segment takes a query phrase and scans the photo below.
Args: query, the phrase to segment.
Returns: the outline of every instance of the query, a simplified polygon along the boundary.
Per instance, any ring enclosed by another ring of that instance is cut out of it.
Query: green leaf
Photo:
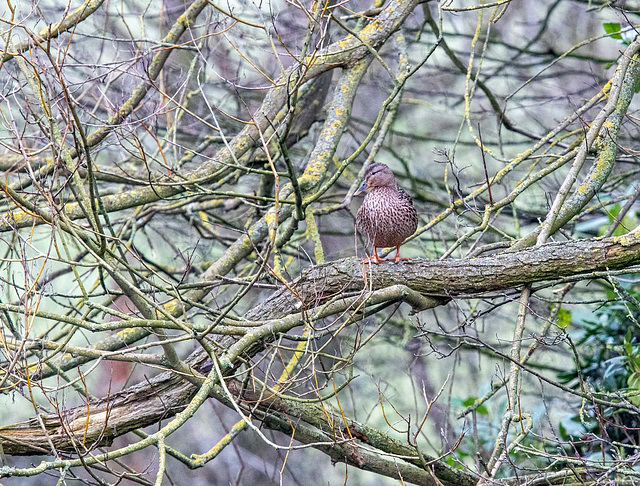
[[[627,380],[627,384],[630,391],[636,392],[640,391],[640,373],[634,372],[628,376]],[[639,406],[640,404],[640,394],[628,397],[629,399],[634,405]]]
[[[614,217],[616,217],[620,212],[622,208],[622,207],[619,203],[615,203],[608,211],[608,217],[610,221],[613,221]]]
[[[570,325],[572,317],[571,312],[565,309],[561,308],[558,312],[557,319],[557,324],[560,328],[565,329]]]
[[[603,23],[603,26],[606,33],[610,35],[611,38],[615,39],[622,40],[622,37],[620,33],[621,27],[620,23],[614,22],[616,23],[610,22],[612,23]]]
[[[570,438],[565,426],[564,426],[561,421],[559,424],[559,432],[560,436],[563,440],[568,441]]]
[[[463,401],[463,406],[468,407],[472,405],[476,402],[477,398],[478,397],[469,397]],[[488,410],[485,405],[480,405],[476,408],[476,412],[481,415],[488,415]]]
[[[624,343],[625,353],[627,357],[631,357],[633,355],[633,351],[632,338],[631,328],[629,328],[626,334],[624,339]]]
[[[637,226],[637,219],[629,214],[627,214],[622,220],[612,235],[613,236],[620,236],[628,233],[633,228]],[[608,206],[606,210],[608,219],[610,223],[617,217],[622,209],[622,205],[618,203]],[[598,236],[602,236],[608,228],[609,224],[603,225],[598,229]],[[640,92],[640,80],[638,80],[634,87],[635,92]]]
[[[451,456],[447,456],[445,459],[445,462],[450,466],[457,469],[463,469],[464,467],[459,461],[455,461]]]

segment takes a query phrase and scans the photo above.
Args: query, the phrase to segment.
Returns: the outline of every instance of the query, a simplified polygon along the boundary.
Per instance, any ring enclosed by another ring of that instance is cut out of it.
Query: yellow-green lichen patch
[[[15,223],[19,227],[26,226],[31,224],[38,219],[38,218],[26,212],[13,212],[8,215],[4,216],[6,220]]]
[[[137,334],[137,329],[133,328],[126,328],[121,330],[116,333],[116,337],[121,340],[127,342],[130,335],[133,334]]]
[[[269,239],[272,241],[275,239],[276,229],[276,215],[275,211],[270,210],[265,214],[264,219],[268,226]]]
[[[634,232],[620,236],[614,237],[614,243],[618,244],[624,247],[627,247],[638,244],[640,243],[640,227],[634,231]]]

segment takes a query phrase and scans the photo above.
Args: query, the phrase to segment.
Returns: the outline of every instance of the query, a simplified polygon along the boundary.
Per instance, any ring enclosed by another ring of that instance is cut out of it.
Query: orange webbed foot
[[[374,255],[371,256],[366,258],[363,263],[365,264],[370,263],[375,263],[377,264],[387,260],[379,257],[377,253],[376,247],[374,245],[373,249]]]
[[[411,260],[407,257],[400,257],[400,246],[397,246],[396,249],[397,249],[395,257],[391,260],[395,263],[397,263],[401,261],[406,261]]]
[[[394,262],[395,263],[397,263],[401,261],[408,261],[411,259],[407,257],[400,257],[397,255],[392,259],[390,260]]]
[[[377,264],[388,260],[381,258],[377,255],[375,255],[366,258],[363,263],[365,264],[369,263],[373,263]]]

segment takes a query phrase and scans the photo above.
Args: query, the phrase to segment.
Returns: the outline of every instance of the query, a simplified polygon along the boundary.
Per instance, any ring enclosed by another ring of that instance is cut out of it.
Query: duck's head
[[[368,189],[373,189],[379,187],[396,187],[396,182],[394,174],[388,166],[382,163],[373,163],[366,169],[362,184],[354,194],[357,195]]]

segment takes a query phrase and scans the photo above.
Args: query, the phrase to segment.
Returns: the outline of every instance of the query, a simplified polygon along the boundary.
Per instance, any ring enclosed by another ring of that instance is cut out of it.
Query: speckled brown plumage
[[[400,261],[399,247],[406,238],[414,233],[418,224],[417,214],[410,196],[397,186],[394,174],[385,164],[375,163],[368,167],[365,173],[364,182],[356,194],[370,188],[357,214],[356,227],[358,231],[366,236],[373,245],[374,256],[366,260],[377,262],[382,260],[377,256],[376,247],[396,247],[398,251],[393,261]]]

